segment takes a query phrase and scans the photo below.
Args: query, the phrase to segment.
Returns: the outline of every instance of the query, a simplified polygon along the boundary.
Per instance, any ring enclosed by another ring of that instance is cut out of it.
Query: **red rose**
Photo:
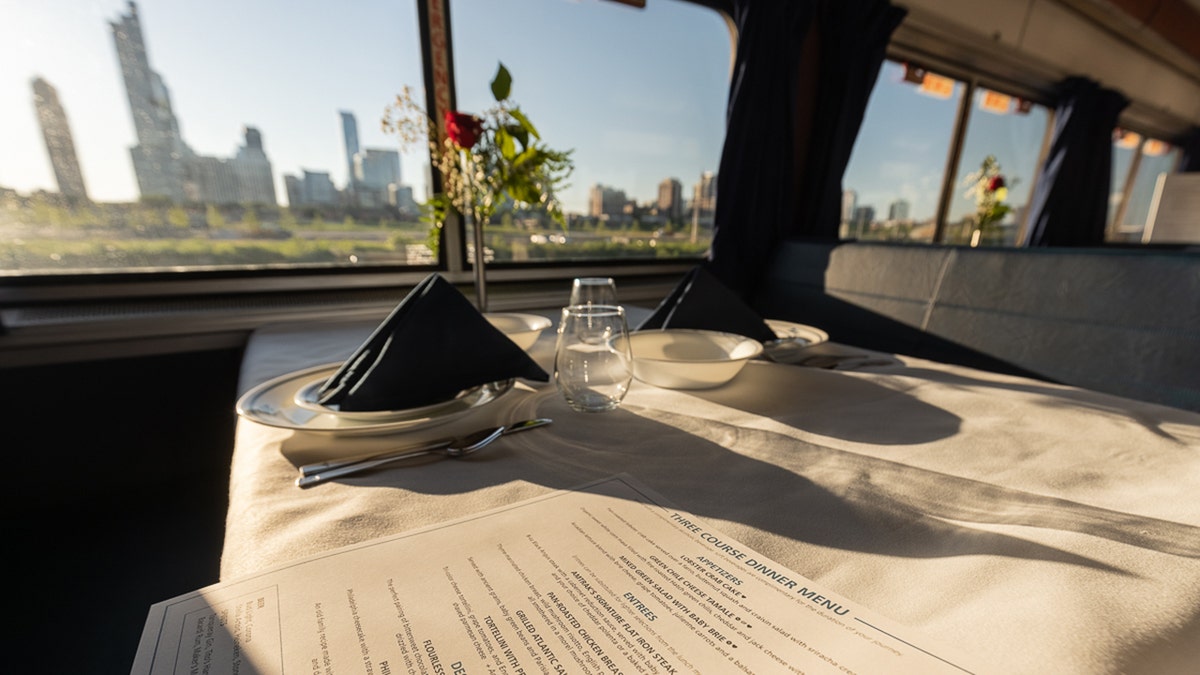
[[[988,191],[995,191],[1001,188],[1005,187],[1005,182],[1002,176],[996,174],[990,181],[988,185]]]
[[[474,146],[483,132],[482,120],[469,114],[451,111],[446,111],[444,119],[445,126],[448,138],[459,148],[469,149]]]

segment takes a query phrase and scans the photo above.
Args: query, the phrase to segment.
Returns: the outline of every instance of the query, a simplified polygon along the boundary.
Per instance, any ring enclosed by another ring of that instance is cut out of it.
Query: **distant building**
[[[283,178],[285,193],[289,208],[295,208],[301,206],[301,202],[303,198],[303,189],[300,178],[294,175],[284,173]]]
[[[236,157],[232,160],[239,185],[240,203],[255,203],[273,205],[277,203],[275,184],[271,163],[265,152],[261,133],[257,128],[246,126],[244,130],[245,145],[239,147]]]
[[[843,225],[849,224],[852,220],[857,206],[857,193],[853,190],[844,190],[842,194],[841,221]]]
[[[237,155],[230,159],[195,155],[188,158],[186,162],[188,170],[187,196],[189,201],[217,204],[277,204],[271,164],[264,151],[261,134],[255,127],[245,127],[243,131],[246,143],[238,149]]]
[[[164,196],[176,202],[185,201],[188,196],[184,190],[188,172],[183,160],[192,154],[183,142],[171,104],[168,90],[162,77],[151,69],[135,3],[130,1],[129,12],[110,24],[123,77],[138,144],[129,149],[141,196]]]
[[[658,190],[658,196],[656,204],[659,215],[669,219],[678,220],[682,217],[683,211],[682,188],[681,182],[675,178],[668,178],[659,183]]]
[[[717,176],[711,172],[703,172],[700,179],[695,185],[693,194],[692,207],[691,241],[694,242],[698,241],[701,226],[711,227],[714,223],[715,207],[717,192]]]
[[[171,104],[168,90],[162,77],[151,69],[135,3],[130,1],[129,12],[110,24],[124,81],[138,144],[130,149],[135,174],[141,196],[166,197],[175,202],[199,202],[219,204],[248,203],[277,204],[271,165],[264,151],[261,133],[254,127],[244,127],[245,144],[232,159],[197,155],[183,140]]]
[[[355,192],[356,184],[355,158],[360,151],[357,124],[354,114],[348,111],[339,111],[342,126],[343,144],[347,165],[347,175],[346,190],[351,193]]]
[[[315,206],[325,206],[338,204],[339,194],[332,181],[328,172],[319,172],[307,170],[302,170],[302,177],[284,174],[284,182],[290,207]]]
[[[201,203],[226,204],[235,204],[240,202],[240,192],[236,175],[234,169],[226,159],[206,156],[193,156],[188,160],[189,176],[186,192],[187,201]]]
[[[411,200],[412,189],[404,187],[401,180],[400,152],[391,149],[361,148],[356,119],[353,113],[348,111],[339,111],[342,130],[342,141],[347,163],[347,178],[344,193],[345,203],[350,206],[372,208],[390,205],[400,208],[409,208],[406,200]]]
[[[59,100],[56,89],[41,78],[35,78],[32,82],[35,106],[50,161],[61,195],[69,200],[87,202],[88,198],[72,135],[65,112]]]
[[[855,208],[854,215],[851,224],[853,231],[860,234],[867,231],[870,227],[875,218],[875,209],[871,206],[861,206]]]
[[[356,175],[364,184],[374,188],[384,189],[389,185],[402,183],[400,156],[398,151],[390,149],[382,149],[368,148],[360,152],[361,159],[356,160]]]
[[[389,185],[400,185],[400,158],[397,150],[367,148],[356,153],[354,157],[354,179],[358,206],[377,207],[389,202]]]
[[[596,183],[591,189],[589,196],[589,215],[593,217],[608,218],[623,215],[628,199],[625,193],[626,192]]]
[[[409,214],[417,214],[419,211],[419,206],[415,200],[412,187],[394,183],[388,186],[388,203],[395,207],[402,212]]]
[[[909,220],[910,204],[907,200],[899,199],[889,204],[888,217],[888,221],[900,221]]]
[[[702,219],[706,213],[710,217],[715,209],[715,205],[717,193],[717,176],[711,172],[703,172],[699,181],[694,187],[693,208],[700,213]]]

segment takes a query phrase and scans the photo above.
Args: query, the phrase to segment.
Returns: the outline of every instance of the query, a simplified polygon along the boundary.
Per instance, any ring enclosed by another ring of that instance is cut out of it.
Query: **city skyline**
[[[226,0],[184,10],[157,0],[137,2],[151,70],[162,76],[181,139],[199,156],[228,157],[236,154],[238,134],[250,126],[268,140],[275,192],[283,203],[286,190],[284,175],[327,171],[338,188],[344,188],[354,173],[344,149],[341,112],[350,112],[367,121],[359,126],[362,147],[398,148],[398,140],[377,128],[385,106],[405,84],[421,84],[415,18],[393,4],[372,1],[341,12],[320,7],[291,12],[288,4],[256,3],[248,7]],[[21,192],[56,191],[45,149],[30,144],[28,130],[37,128],[28,94],[29,81],[38,75],[56,83],[67,112],[82,110],[71,118],[83,175],[87,176],[91,195],[96,201],[136,201],[140,192],[129,148],[141,145],[122,81],[123,73],[107,26],[130,10],[125,0],[102,0],[77,9],[65,0],[50,0],[5,11],[13,20],[0,30],[0,58],[17,66],[0,75],[0,127],[12,134],[11,152],[0,158],[0,185]],[[622,185],[640,204],[655,201],[658,183],[666,176],[678,177],[686,185],[718,162],[720,139],[711,140],[704,161],[688,160],[698,152],[692,143],[653,142],[656,154],[674,159],[676,168],[657,170],[652,162],[638,162],[637,171],[653,174],[636,181],[629,168],[605,159],[595,160],[588,136],[573,144],[579,126],[560,115],[544,122],[549,113],[538,113],[540,129],[567,138],[557,145],[576,148],[577,170],[563,199],[570,212],[585,213],[587,188],[596,181]],[[307,27],[310,35],[337,35],[339,26],[355,36],[351,44],[366,44],[388,56],[381,59],[359,53],[344,59],[326,46],[309,55],[282,45],[276,55],[263,47],[282,44],[278,37],[268,38],[282,22],[291,28]],[[461,109],[483,109],[466,91],[476,67],[495,69],[495,55],[479,59],[456,48]],[[401,154],[401,172],[421,200],[426,197],[427,157],[415,152]],[[514,68],[514,95],[530,113],[553,93],[520,84],[533,80]],[[271,96],[275,90],[296,91],[295,78],[268,68],[286,62],[291,75],[304,74],[323,83],[300,96]],[[564,11],[597,13],[620,26],[625,8],[583,6],[563,2]],[[243,42],[263,41],[254,60],[244,60]],[[222,49],[200,48],[199,34],[215,36]],[[470,34],[472,21],[454,17],[459,34]],[[197,93],[217,94],[227,89],[216,107]],[[19,98],[6,95],[19,80],[24,90]],[[722,104],[706,115],[722,123]],[[240,19],[227,25],[220,21],[235,12]],[[712,63],[727,63],[728,53],[723,53]],[[509,62],[520,62],[523,56],[501,56]],[[34,35],[42,38],[35,50],[30,43]],[[723,87],[713,97],[723,103]]]
[[[728,31],[715,14],[694,6],[670,19],[679,32],[652,32],[656,13],[670,13],[679,3],[658,3],[642,11],[600,2],[548,2],[535,12],[464,0],[452,6],[459,109],[482,110],[490,103],[488,85],[499,57],[514,74],[514,96],[553,146],[573,149],[577,169],[561,198],[568,213],[588,213],[590,188],[597,183],[616,187],[640,204],[654,203],[663,179],[680,179],[687,200],[698,177],[717,168],[724,135],[724,109],[728,86]],[[367,0],[342,10],[265,0],[244,6],[234,0],[220,0],[184,9],[163,0],[142,0],[138,5],[151,68],[165,80],[182,138],[198,156],[223,158],[237,154],[239,137],[248,126],[267,138],[276,202],[286,202],[285,176],[325,172],[340,190],[353,183],[353,154],[347,153],[345,113],[355,117],[360,148],[400,149],[400,175],[419,201],[426,199],[428,160],[421,147],[407,152],[376,123],[401,87],[421,84],[414,9],[401,4]],[[126,0],[97,0],[80,8],[66,0],[47,0],[7,10],[13,20],[0,27],[0,59],[17,67],[0,70],[0,127],[10,136],[0,160],[0,185],[26,193],[55,189],[55,180],[28,92],[31,78],[42,77],[55,85],[70,122],[89,196],[100,201],[135,201],[139,193],[128,149],[138,140],[108,25],[129,10]],[[955,105],[919,94],[896,63],[885,63],[842,185],[883,215],[897,198],[909,201],[912,220],[931,218],[940,187]],[[1018,207],[1027,197],[1045,118],[1043,108],[1031,115],[996,116],[976,109],[963,154],[967,170],[985,153],[999,149],[1006,172],[1018,180],[1009,197]],[[604,35],[610,28],[638,40],[627,50],[605,50]],[[973,208],[957,182],[948,220],[958,220]],[[517,26],[546,36],[531,47],[503,38]],[[639,75],[611,92],[604,78],[624,68]],[[637,51],[638,44],[663,42],[652,59]],[[647,90],[645,63],[658,62],[648,81],[656,90]],[[546,49],[563,58],[543,59]],[[586,24],[583,34],[570,28]]]

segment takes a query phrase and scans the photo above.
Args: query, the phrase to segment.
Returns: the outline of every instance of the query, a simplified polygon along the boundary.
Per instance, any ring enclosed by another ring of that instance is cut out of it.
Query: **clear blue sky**
[[[654,2],[645,12],[595,0],[518,0],[509,4],[482,0],[455,0],[453,20],[460,109],[476,111],[491,103],[488,84],[500,60],[514,75],[514,97],[553,147],[574,149],[577,169],[564,200],[571,211],[585,210],[587,189],[597,182],[622,189],[641,201],[653,199],[658,182],[671,175],[682,180],[687,194],[701,171],[718,169],[730,57],[728,29],[716,13],[675,2]],[[356,113],[362,147],[397,148],[397,140],[378,129],[383,109],[404,84],[422,87],[415,4],[404,0],[203,0],[143,0],[137,4],[151,65],[166,81],[185,141],[198,153],[226,157],[240,144],[243,124],[260,128],[283,202],[281,175],[307,169],[329,171],[339,188],[347,178],[337,111],[345,109]],[[34,111],[29,80],[40,75],[57,89],[70,122],[90,196],[99,201],[135,200],[138,193],[127,148],[134,144],[133,126],[108,23],[127,11],[126,0],[0,0],[0,134],[0,186],[26,191],[56,188]],[[404,181],[424,197],[425,167],[416,152],[403,160]]]

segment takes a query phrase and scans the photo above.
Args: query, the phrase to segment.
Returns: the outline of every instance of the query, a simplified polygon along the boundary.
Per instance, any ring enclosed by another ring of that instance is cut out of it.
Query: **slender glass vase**
[[[472,261],[477,302],[477,307],[480,312],[486,312],[488,304],[486,282],[484,233],[485,219],[479,217],[473,187],[474,169],[468,152],[462,151],[460,155],[463,177],[464,202],[467,208],[462,209],[465,227],[472,233],[474,249]]]

